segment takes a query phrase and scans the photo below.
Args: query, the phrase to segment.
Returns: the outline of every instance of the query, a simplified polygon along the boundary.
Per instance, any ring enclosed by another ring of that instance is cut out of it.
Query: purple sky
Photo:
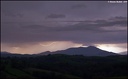
[[[112,51],[116,53],[127,51],[127,3],[109,3],[106,1],[16,1],[2,1],[1,4],[1,43],[2,51],[6,51],[14,53],[39,53],[45,51],[53,51],[65,49],[72,47],[76,47],[93,45],[105,50],[110,51]]]

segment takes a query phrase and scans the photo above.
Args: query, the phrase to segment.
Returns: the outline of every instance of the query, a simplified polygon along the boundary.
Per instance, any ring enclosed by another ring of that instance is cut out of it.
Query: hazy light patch
[[[50,41],[48,42],[41,42],[29,44],[24,44],[20,45],[20,44],[13,46],[12,44],[12,46],[7,44],[3,44],[1,45],[2,47],[1,51],[5,51],[13,53],[28,54],[32,54],[39,53],[47,51],[51,51],[64,50],[68,48],[75,47],[80,47],[84,45],[82,44],[74,43],[70,41]]]
[[[87,46],[83,46],[85,45],[81,46],[82,47],[89,47]]]
[[[56,43],[57,42],[48,42],[44,43],[38,43],[42,46],[50,46]]]
[[[13,53],[28,54],[34,54],[43,52],[48,51],[52,51],[63,50],[74,47],[87,47],[86,45],[78,43],[76,43],[69,41],[50,41],[46,42],[41,42],[26,44],[16,44],[18,45],[10,44],[3,44],[2,42],[1,47],[1,51],[4,51]],[[123,43],[125,44],[94,44],[94,46],[95,46],[103,50],[104,50],[116,53],[125,52],[127,51],[127,43]]]
[[[122,52],[127,51],[127,44],[96,44],[97,47],[103,50],[105,50],[111,52],[118,53]]]
[[[68,48],[75,47],[79,47],[83,45],[81,44],[75,43],[68,41],[57,41],[53,42],[49,42],[45,43],[47,42],[43,43],[45,42],[40,43],[40,44],[42,47],[48,49],[45,51],[51,51],[64,50]]]
[[[12,47],[11,51],[12,49],[12,52],[17,53],[15,52],[19,52],[20,48],[21,47]]]
[[[116,31],[117,30],[122,30],[126,31],[127,29],[127,27],[118,26],[115,26],[111,27],[101,27],[106,30],[111,30],[109,31],[114,30]]]

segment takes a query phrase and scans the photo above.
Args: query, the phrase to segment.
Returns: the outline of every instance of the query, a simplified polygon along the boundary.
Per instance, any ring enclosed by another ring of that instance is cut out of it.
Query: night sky
[[[51,51],[62,50],[73,47],[84,47],[92,45],[102,49],[104,50],[111,51],[117,53],[123,52],[127,51],[127,3],[109,3],[106,1],[16,1],[2,1],[1,4],[1,51],[5,51],[13,53],[20,53],[27,54],[38,53],[46,51]]]

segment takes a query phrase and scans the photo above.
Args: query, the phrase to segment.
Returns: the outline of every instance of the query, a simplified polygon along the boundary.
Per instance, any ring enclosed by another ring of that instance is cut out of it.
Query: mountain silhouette
[[[31,54],[33,55],[25,54],[14,54],[7,52],[1,52],[1,56],[17,56],[21,57],[22,56],[34,56],[43,55],[56,54],[60,54],[73,55],[78,55],[91,56],[105,56],[116,55],[120,55],[122,54],[117,54],[115,53],[102,50],[94,46],[90,46],[86,47],[82,47],[74,48],[70,48],[65,50],[61,50],[53,52],[48,51],[37,54]]]
[[[3,54],[10,54],[12,53],[6,52],[0,52],[1,56]]]
[[[115,55],[119,55],[115,53],[102,50],[94,46],[89,46],[87,47],[81,47],[75,48],[71,48],[64,50],[63,50],[52,52],[47,51],[47,52],[40,53],[40,55],[44,55],[53,54],[60,54],[73,55],[78,55],[91,56],[104,56]]]

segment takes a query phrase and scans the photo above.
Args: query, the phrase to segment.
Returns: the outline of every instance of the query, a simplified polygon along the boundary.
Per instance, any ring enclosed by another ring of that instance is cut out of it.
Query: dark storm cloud
[[[44,29],[48,28],[48,27],[41,25],[31,25],[27,26],[21,26],[21,28],[30,29]]]
[[[43,7],[41,6],[44,6],[43,2],[27,1],[4,1],[1,3],[2,9],[2,10],[6,10],[4,9],[12,11],[27,10],[35,10],[41,8]]]
[[[71,41],[81,43],[91,44],[98,43],[126,43],[127,31],[126,26],[127,28],[126,4],[110,4],[106,2],[99,1],[93,2],[65,2],[31,2],[21,1],[16,2],[14,1],[12,2],[2,2],[2,7],[1,11],[2,11],[1,37],[2,43],[26,43],[33,42],[54,41]]]
[[[125,17],[118,16],[110,19],[114,20],[127,20],[127,17],[126,17]]]
[[[45,17],[47,18],[45,19],[50,18],[54,18],[52,19],[61,18],[65,18],[66,16],[62,14],[51,14]]]
[[[26,21],[27,17],[28,16],[32,15],[36,15],[38,14],[33,14],[33,12],[38,12],[39,14],[39,9],[40,9],[44,6],[43,2],[28,1],[2,1],[1,4],[1,13],[2,19],[1,17],[2,20],[0,21],[12,21],[10,22],[14,21],[12,22],[20,21],[20,20],[18,20],[22,18],[23,20],[21,20],[21,22],[22,22],[25,18]]]
[[[117,29],[112,29],[110,28],[112,27],[116,27],[114,28],[119,27],[126,27],[127,25],[127,21],[125,17],[121,17],[119,18],[115,17],[107,20],[102,20],[88,21],[68,21],[71,22],[80,22],[78,23],[73,25],[69,25],[64,27],[51,27],[40,25],[36,25],[22,26],[22,28],[29,29],[34,29],[34,30],[39,32],[42,31],[49,31],[54,32],[57,31],[55,32],[70,31],[84,31],[99,32],[118,32],[119,31],[120,32],[125,30]],[[108,30],[107,30],[102,27],[108,27],[111,29]],[[69,22],[67,21],[59,21],[62,22]]]
[[[88,21],[69,21],[70,22],[80,22],[78,23],[73,25],[62,27],[57,27],[55,28],[54,26],[52,30],[55,31],[89,31],[96,32],[94,31],[99,32],[113,32],[124,31],[122,30],[114,30],[116,29],[110,30],[106,30],[101,27],[110,27],[110,28],[114,26],[126,27],[127,25],[127,21],[126,17],[119,17],[121,18],[114,17],[116,18],[112,18],[112,20],[108,19],[109,20],[102,20]],[[68,22],[68,21],[64,21],[64,22]]]
[[[72,4],[71,9],[73,9],[85,8],[88,7],[84,4],[75,4],[77,5],[73,5]]]
[[[119,18],[116,17],[111,20],[110,19],[106,20],[100,20],[80,22],[76,24],[72,25],[62,26],[64,27],[54,26],[48,26],[50,27],[43,25],[34,25],[30,24],[26,26],[18,25],[18,23],[2,23],[2,35],[1,33],[2,38],[2,42],[9,43],[23,43],[34,42],[51,41],[72,41],[80,43],[82,42],[87,44],[104,43],[126,43],[127,29],[111,29],[113,26],[118,27],[116,26],[122,27],[126,27],[128,26],[124,26],[126,22],[126,18],[121,17]],[[103,29],[103,27],[109,27],[110,29],[111,30],[105,29]]]
[[[10,17],[20,17],[20,18],[24,16],[24,15],[20,13],[16,13],[15,11],[15,13],[10,11],[5,10],[1,12],[3,13],[3,15]]]

